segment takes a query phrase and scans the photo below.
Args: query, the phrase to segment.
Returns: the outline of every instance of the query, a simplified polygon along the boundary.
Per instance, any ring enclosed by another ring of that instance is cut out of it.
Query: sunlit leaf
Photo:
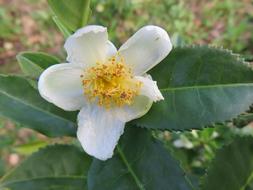
[[[45,141],[35,141],[37,142],[33,142],[25,144],[24,144],[14,147],[15,152],[19,153],[17,154],[25,155],[29,155],[37,151],[41,148],[46,146],[49,144]]]

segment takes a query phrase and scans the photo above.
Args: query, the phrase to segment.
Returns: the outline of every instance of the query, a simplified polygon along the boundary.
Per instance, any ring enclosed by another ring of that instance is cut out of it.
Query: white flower
[[[156,82],[152,80],[151,76],[145,73],[152,68],[168,55],[172,48],[169,36],[166,31],[159,27],[155,26],[145,26],[135,33],[129,40],[124,43],[118,51],[115,47],[108,39],[107,28],[100,26],[91,25],[80,29],[68,38],[64,46],[67,52],[67,59],[68,63],[57,64],[50,67],[45,70],[40,77],[38,85],[39,91],[43,98],[61,108],[68,111],[80,110],[78,117],[78,125],[77,136],[82,146],[87,153],[101,160],[105,160],[112,157],[114,149],[120,137],[124,130],[125,123],[129,121],[143,116],[150,108],[153,101],[163,100],[163,97],[158,88]]]

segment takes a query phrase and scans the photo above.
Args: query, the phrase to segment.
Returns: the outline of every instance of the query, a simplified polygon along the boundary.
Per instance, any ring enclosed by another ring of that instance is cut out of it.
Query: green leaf
[[[52,65],[60,63],[60,61],[57,57],[40,52],[22,52],[17,55],[17,59],[19,63],[21,70],[27,75],[37,79],[44,70]]]
[[[53,19],[59,29],[62,33],[64,37],[64,38],[68,38],[71,34],[71,30],[70,32],[61,22],[58,18],[57,16],[53,16]]]
[[[39,95],[38,91],[31,87],[27,81],[23,78],[15,76],[10,76],[0,75],[0,114],[4,116],[14,120],[28,127],[44,134],[51,137],[58,136],[75,136],[76,130],[76,112],[66,112],[47,102]]]
[[[20,189],[34,190],[85,190],[87,185],[86,182],[87,172],[91,161],[89,157],[82,151],[80,151],[77,147],[69,145],[56,145],[52,146],[49,146],[45,148],[34,154],[26,160],[19,166],[13,170],[8,174],[1,179],[0,184],[0,188],[8,188],[12,190],[22,190]]]
[[[52,65],[60,63],[60,61],[59,59],[55,57],[44,53],[38,52],[21,52],[16,57],[19,63],[20,67],[23,72],[28,78],[28,80],[33,87],[37,87],[37,80],[42,72],[47,68]]]
[[[149,112],[143,117],[131,123],[144,127],[158,129],[181,130],[196,128],[201,128],[207,125],[210,125],[216,122],[222,122],[230,120],[248,109],[253,102],[253,70],[237,56],[226,50],[212,48],[204,46],[190,47],[176,48],[169,54],[167,58],[150,71],[153,79],[157,81],[165,100],[154,104]]]
[[[46,146],[50,143],[48,143],[44,141],[35,141],[37,142],[32,142],[25,144],[24,144],[14,147],[15,152],[19,153],[17,154],[25,155],[29,155],[37,151],[41,148]]]
[[[190,189],[183,172],[180,167],[178,162],[173,159],[165,149],[161,143],[153,138],[148,130],[132,127],[127,127],[125,132],[112,158],[104,162],[94,159],[88,174],[88,186],[89,190],[100,190],[102,186],[104,190],[129,189],[134,190],[138,189],[143,190],[186,190]]]
[[[90,0],[74,0],[70,2],[69,0],[48,0],[48,2],[53,12],[57,17],[64,27],[73,32],[82,27],[86,25],[88,21],[88,19],[91,13],[90,6]]]
[[[253,137],[237,137],[232,143],[218,151],[216,157],[208,170],[206,175],[203,179],[203,184],[201,189],[204,190],[246,190],[248,185],[253,182]]]

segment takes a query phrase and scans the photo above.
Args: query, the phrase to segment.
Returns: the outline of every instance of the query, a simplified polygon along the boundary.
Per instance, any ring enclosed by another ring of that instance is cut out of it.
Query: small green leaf
[[[31,87],[27,81],[23,77],[12,76],[0,75],[0,114],[4,116],[14,120],[28,127],[44,134],[48,136],[75,136],[76,130],[76,112],[66,112],[47,102],[39,95],[38,91]]]
[[[62,33],[64,37],[64,38],[68,38],[71,34],[71,30],[70,32],[61,22],[58,18],[57,16],[53,16],[53,19],[59,29]]]
[[[59,59],[55,57],[44,53],[38,52],[22,52],[17,55],[17,59],[19,63],[21,69],[25,75],[26,75],[28,80],[33,87],[37,87],[37,81],[41,73],[47,68],[52,65],[60,63],[60,61]]]
[[[88,21],[88,19],[91,13],[90,6],[90,0],[74,0],[70,2],[69,0],[48,0],[48,2],[54,14],[59,20],[64,27],[73,32],[82,27],[86,25]]]
[[[39,150],[39,149],[48,145],[48,143],[44,141],[35,141],[37,142],[27,143],[29,144],[24,144],[14,147],[15,152],[16,152],[22,155],[29,155]]]
[[[248,189],[247,186],[253,183],[253,137],[236,137],[232,143],[218,151],[216,157],[209,168],[206,175],[203,179],[202,186],[201,190],[244,190]]]
[[[26,75],[36,78],[38,78],[43,71],[47,68],[55,64],[61,63],[60,62],[60,61],[57,57],[40,52],[22,52],[17,55],[17,59],[22,70]]]
[[[253,70],[237,56],[226,50],[212,48],[204,46],[192,47],[176,48],[169,54],[167,58],[155,67],[150,73],[157,82],[165,100],[154,104],[149,112],[143,117],[132,122],[138,126],[157,129],[182,130],[196,128],[202,128],[207,125],[210,125],[216,122],[222,122],[232,119],[248,109],[253,102]]]
[[[253,122],[253,113],[245,113],[241,115],[235,119],[233,121],[236,126],[240,128],[244,127],[250,123],[252,120]]]
[[[34,154],[26,160],[19,166],[13,170],[8,174],[1,179],[0,184],[0,188],[8,188],[12,190],[51,190],[83,190],[87,189],[86,179],[89,166],[91,161],[89,157],[82,151],[80,151],[77,147],[70,145],[55,145],[53,146],[49,146],[40,150],[40,151]]]
[[[160,142],[153,138],[148,130],[132,127],[127,127],[126,131],[121,139],[119,144],[112,158],[104,162],[94,159],[88,174],[88,186],[89,190],[101,190],[101,186],[103,190],[129,189],[134,190],[140,189],[141,190],[187,190],[191,189],[185,178],[184,172],[181,169],[178,162],[173,159]]]

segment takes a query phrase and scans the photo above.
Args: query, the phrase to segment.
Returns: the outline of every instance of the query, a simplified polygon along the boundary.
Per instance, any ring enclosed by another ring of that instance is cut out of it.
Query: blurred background
[[[253,4],[252,0],[200,0],[123,0],[119,1],[111,0],[92,0],[92,6],[93,14],[90,20],[90,23],[103,25],[108,27],[110,38],[118,47],[131,35],[143,25],[152,24],[161,26],[168,31],[175,45],[194,44],[207,44],[219,46],[230,49],[237,53],[241,54],[249,62],[253,60]],[[65,55],[62,48],[64,40],[51,18],[51,14],[48,6],[46,0],[0,0],[0,73],[19,73],[20,71],[15,57],[19,51],[41,51],[57,55],[63,60]],[[235,134],[253,134],[253,115],[252,110],[247,113],[243,114],[233,121],[200,131],[196,131],[181,133],[159,132],[154,134],[166,143],[166,147],[173,152],[175,157],[180,157],[182,166],[186,171],[195,175],[202,175],[207,166],[214,156],[217,149],[230,141]],[[39,148],[52,143],[73,142],[72,138],[62,138],[50,139],[29,129],[24,128],[21,126],[4,118],[0,118],[0,177],[7,171],[18,164],[24,158]]]

